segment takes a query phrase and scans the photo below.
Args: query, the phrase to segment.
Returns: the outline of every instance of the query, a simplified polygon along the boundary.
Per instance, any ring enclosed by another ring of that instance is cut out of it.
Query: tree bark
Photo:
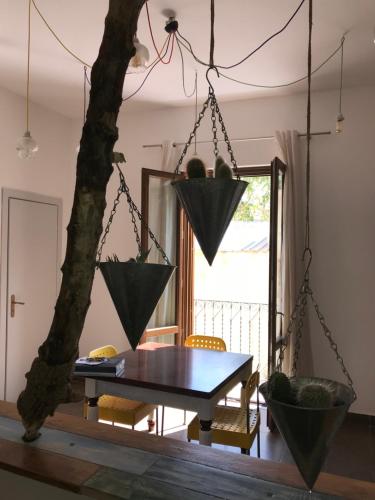
[[[81,139],[77,165],[75,192],[70,221],[67,229],[68,233],[66,255],[62,269],[63,277],[52,324],[46,341],[39,347],[38,357],[34,359],[30,370],[26,375],[27,382],[25,390],[19,396],[17,405],[25,429],[24,440],[29,441],[36,439],[40,435],[39,430],[48,415],[52,415],[59,403],[69,401],[71,396],[70,380],[74,362],[77,356],[79,342],[89,305],[96,264],[96,255],[99,239],[102,232],[102,222],[106,203],[105,199],[107,183],[113,171],[112,162],[113,146],[118,138],[117,119],[122,100],[123,83],[130,58],[134,55],[133,37],[136,32],[139,14],[145,0],[109,0],[109,8],[106,18],[103,38],[97,59],[92,68],[90,100]]]

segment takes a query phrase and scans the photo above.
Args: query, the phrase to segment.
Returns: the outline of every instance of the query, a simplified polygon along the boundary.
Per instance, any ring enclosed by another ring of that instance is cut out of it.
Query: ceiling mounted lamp
[[[134,56],[131,59],[129,63],[129,73],[142,73],[146,71],[147,67],[147,63],[150,58],[149,51],[146,46],[140,43],[136,35],[133,42],[136,52]]]
[[[27,79],[26,106],[26,130],[23,136],[18,139],[16,146],[17,153],[20,159],[28,159],[32,158],[39,149],[38,145],[31,135],[29,125],[29,100],[30,78],[30,51],[31,19],[31,0],[29,0],[28,19],[28,42],[27,65]]]
[[[336,126],[335,130],[337,134],[338,134],[342,133],[343,129],[344,116],[342,113],[342,98],[343,76],[343,57],[344,47],[345,37],[343,37],[341,41],[341,55],[340,76],[339,101],[339,109],[336,120]]]

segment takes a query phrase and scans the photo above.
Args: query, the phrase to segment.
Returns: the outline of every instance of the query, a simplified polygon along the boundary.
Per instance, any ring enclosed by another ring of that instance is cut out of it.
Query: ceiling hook
[[[206,79],[209,85],[210,90],[213,92],[214,89],[212,84],[208,76],[210,70],[214,70],[216,72],[218,79],[220,76],[219,71],[215,65],[213,65],[209,67],[206,72]]]

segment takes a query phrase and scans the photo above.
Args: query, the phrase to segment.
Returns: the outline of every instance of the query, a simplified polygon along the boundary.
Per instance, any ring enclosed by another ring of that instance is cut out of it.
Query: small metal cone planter
[[[202,178],[196,178],[173,182],[173,184],[182,205],[195,235],[208,262],[211,266],[220,244],[239,203],[248,183],[242,180],[228,179]]]
[[[307,381],[324,382],[336,387],[337,406],[325,409],[312,409],[284,403],[268,398],[267,383],[262,384],[259,389],[265,399],[274,420],[287,445],[308,488],[312,490],[328,452],[331,443],[337,431],[341,425],[353,400],[353,395],[351,390],[343,384],[326,379],[311,378]],[[303,384],[303,377],[298,377]]]
[[[143,333],[164,290],[169,280],[175,269],[174,266],[159,264],[128,262],[105,262],[100,264],[100,269],[114,304],[120,320],[131,346],[133,350],[135,350]]]

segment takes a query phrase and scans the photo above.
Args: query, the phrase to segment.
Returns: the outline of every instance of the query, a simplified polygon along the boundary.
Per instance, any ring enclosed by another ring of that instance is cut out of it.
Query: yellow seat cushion
[[[248,449],[251,447],[259,428],[260,420],[259,415],[256,409],[250,411],[250,432],[247,434],[246,417],[246,409],[223,406],[218,406],[215,410],[214,419],[212,423],[212,442],[219,444],[226,445]],[[199,431],[200,425],[197,415],[188,426],[188,439],[199,440]]]
[[[155,405],[147,404],[139,401],[135,401],[108,395],[103,395],[98,399],[99,415],[99,419],[115,422],[127,425],[135,425],[157,408]],[[87,414],[87,405],[85,405],[85,417]]]

